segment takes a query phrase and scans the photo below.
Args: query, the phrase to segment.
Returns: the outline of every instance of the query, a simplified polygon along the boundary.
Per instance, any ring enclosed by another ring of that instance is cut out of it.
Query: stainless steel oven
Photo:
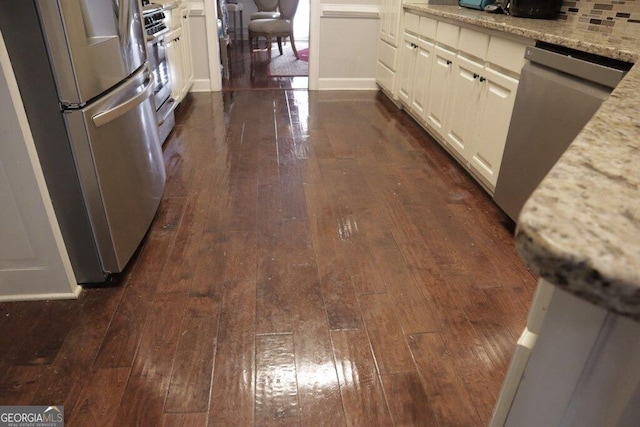
[[[148,58],[152,71],[154,83],[154,94],[153,99],[156,111],[156,115],[159,128],[160,140],[164,142],[175,124],[174,111],[175,101],[171,96],[171,92],[169,68],[166,52],[165,36],[169,31],[167,24],[168,17],[166,16],[162,5],[147,2],[143,2],[143,11],[147,43],[147,48]]]

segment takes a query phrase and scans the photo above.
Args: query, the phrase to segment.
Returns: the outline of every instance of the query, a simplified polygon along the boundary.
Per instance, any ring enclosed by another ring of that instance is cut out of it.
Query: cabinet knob
[[[446,64],[449,65],[453,64],[452,63],[452,61],[450,60],[446,60]]]
[[[484,77],[480,77],[480,82],[482,82],[486,81],[486,78]]]
[[[473,75],[474,80],[475,78],[476,80],[479,76],[480,78],[479,74],[475,73]]]

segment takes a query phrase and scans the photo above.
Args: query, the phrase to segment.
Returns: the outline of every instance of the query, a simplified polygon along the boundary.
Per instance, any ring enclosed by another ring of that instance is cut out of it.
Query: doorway
[[[255,12],[257,8],[253,0],[237,0],[243,7],[243,19],[242,38],[239,30],[234,31],[234,22],[233,15],[229,12],[228,21],[228,33],[226,50],[228,66],[227,72],[223,72],[221,90],[274,89],[309,89],[309,68],[310,0],[300,0],[294,19],[294,40],[300,59],[296,59],[291,46],[290,40],[283,41],[283,55],[279,54],[277,43],[273,42],[271,62],[267,60],[266,41],[262,38],[258,49],[252,49],[248,40],[248,26],[251,14]],[[239,27],[239,17],[236,15],[235,24]],[[226,48],[221,43],[220,48]],[[223,58],[225,52],[221,52]]]

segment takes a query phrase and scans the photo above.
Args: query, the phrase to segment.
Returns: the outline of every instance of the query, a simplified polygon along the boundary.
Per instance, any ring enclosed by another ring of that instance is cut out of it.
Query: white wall
[[[321,3],[320,8],[320,20],[318,44],[318,89],[323,90],[350,89],[361,89],[376,90],[375,78],[377,54],[377,42],[380,22],[379,17],[379,4],[337,3]]]

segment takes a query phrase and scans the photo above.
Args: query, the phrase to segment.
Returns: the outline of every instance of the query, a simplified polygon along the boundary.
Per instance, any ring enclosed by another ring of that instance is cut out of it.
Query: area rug
[[[298,53],[300,58],[300,60],[307,62],[308,62],[309,58],[309,49],[307,48],[303,48],[305,49],[298,49]]]
[[[277,46],[274,44],[272,51],[272,58],[268,68],[268,75],[271,76],[292,77],[297,76],[308,76],[308,62],[303,59],[297,60],[293,53],[290,43],[286,43],[283,47],[283,55],[279,55]],[[300,56],[300,50],[306,50],[308,59],[308,51],[307,44],[299,43],[295,43]]]

